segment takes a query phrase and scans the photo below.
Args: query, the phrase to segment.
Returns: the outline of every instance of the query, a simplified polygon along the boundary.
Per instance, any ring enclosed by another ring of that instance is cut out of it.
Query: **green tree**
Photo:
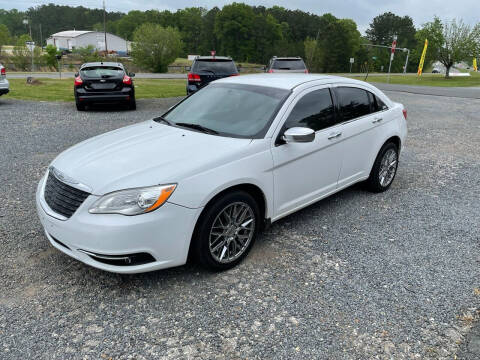
[[[145,23],[135,30],[133,38],[132,51],[132,56],[134,63],[151,71],[156,72],[166,72],[168,69],[168,65],[176,59],[182,50],[183,45],[179,31],[170,27],[165,28],[157,24]]]
[[[75,48],[72,52],[74,55],[76,57],[84,63],[88,62],[92,62],[101,61],[102,57],[100,56],[98,52],[92,45],[87,45],[89,46]]]
[[[219,44],[219,54],[231,56],[236,60],[243,61],[249,60],[252,56],[255,49],[253,40],[254,36],[253,31],[253,25],[255,14],[249,5],[238,3],[224,6],[222,10],[217,14],[215,24],[215,35],[217,36]]]
[[[2,47],[10,42],[10,34],[8,29],[6,25],[4,24],[0,24],[0,56],[1,58]]]
[[[434,61],[438,60],[439,56],[439,50],[444,42],[443,29],[443,25],[441,21],[438,17],[435,17],[433,21],[425,23],[417,32],[415,36],[417,43],[416,47],[413,49],[411,58],[412,70],[416,70],[420,61],[421,55],[423,51],[425,40],[428,40],[428,45],[424,64],[424,68],[431,66]]]
[[[390,12],[386,12],[374,18],[368,29],[366,31],[367,37],[372,44],[390,46],[393,41],[394,35],[397,35],[397,47],[412,49],[416,47],[417,43],[415,38],[416,30],[413,24],[412,18],[408,16],[400,17]],[[389,49],[372,49],[371,54],[377,57],[379,63],[387,69],[390,59],[390,53]],[[405,61],[405,56],[400,56],[398,50],[392,64],[392,72],[402,72]]]
[[[32,55],[30,50],[26,47],[26,42],[31,40],[30,36],[26,34],[19,37],[13,50],[13,53],[11,57],[12,62],[17,70],[27,71],[31,69],[31,63]]]
[[[446,67],[446,78],[449,77],[451,67],[455,64],[461,61],[468,61],[480,51],[480,23],[473,27],[455,19],[451,21],[445,21],[443,24],[443,41],[438,50],[438,60]]]
[[[45,49],[44,60],[45,65],[56,70],[58,70],[58,62],[56,56],[60,54],[61,53],[57,50],[56,46],[49,44],[51,45],[47,45]]]
[[[207,10],[199,7],[192,7],[179,10],[175,13],[176,25],[179,29],[182,40],[184,43],[185,50],[187,54],[195,54],[199,53],[202,34],[201,33],[202,29],[203,17]]]

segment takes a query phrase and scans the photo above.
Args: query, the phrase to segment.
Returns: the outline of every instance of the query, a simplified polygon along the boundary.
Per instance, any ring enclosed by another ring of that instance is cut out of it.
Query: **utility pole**
[[[103,0],[104,19],[104,32],[105,50],[105,56],[107,56],[108,50],[107,45],[107,41],[106,24],[106,13],[105,0]]]
[[[403,49],[404,53],[406,51],[407,53],[406,60],[403,73],[406,74],[406,70],[407,70],[408,63],[410,52],[410,50],[406,48]]]
[[[43,39],[42,30],[42,26],[40,22],[39,26],[40,34],[40,46],[41,50],[43,46]]]

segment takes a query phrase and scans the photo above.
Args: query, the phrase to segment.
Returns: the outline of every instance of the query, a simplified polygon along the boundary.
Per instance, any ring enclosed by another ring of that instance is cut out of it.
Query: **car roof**
[[[215,81],[215,83],[227,83],[238,84],[253,85],[277,88],[291,90],[306,83],[313,82],[316,84],[340,83],[338,82],[368,86],[367,83],[352,79],[336,76],[317,74],[279,73],[273,73],[271,74],[252,74],[233,77],[229,77]]]
[[[86,63],[82,64],[81,68],[88,67],[99,67],[103,66],[108,67],[112,66],[113,67],[119,67],[123,68],[123,64],[116,62],[88,62],[90,63]]]
[[[196,60],[216,60],[216,59],[224,61],[224,60],[228,60],[233,61],[233,59],[229,57],[223,56],[214,56],[216,57],[210,56],[199,56],[194,59]]]
[[[302,58],[300,57],[273,57],[273,60],[281,60],[279,61],[286,60],[302,60]]]

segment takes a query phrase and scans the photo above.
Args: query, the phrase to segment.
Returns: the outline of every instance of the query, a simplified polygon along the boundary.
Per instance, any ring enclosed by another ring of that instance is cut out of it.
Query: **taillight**
[[[123,79],[123,83],[126,85],[132,85],[132,78],[130,76],[124,75]]]
[[[275,70],[271,69],[267,72],[269,73],[273,73],[274,71]]]
[[[308,69],[305,69],[304,73],[307,74],[309,73]]]
[[[78,77],[75,77],[74,84],[76,86],[82,85],[83,83],[83,81],[80,76],[76,76]]]
[[[6,69],[4,66],[0,71],[0,75],[1,75],[5,76],[6,74]]]
[[[407,110],[405,108],[401,111],[403,112],[403,117],[404,115],[405,120],[407,120]]]
[[[201,81],[200,76],[200,75],[192,73],[188,73],[188,81],[193,82],[199,82]]]

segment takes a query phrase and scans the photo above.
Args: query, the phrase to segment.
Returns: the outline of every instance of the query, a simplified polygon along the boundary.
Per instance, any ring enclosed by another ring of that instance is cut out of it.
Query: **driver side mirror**
[[[312,129],[304,127],[292,127],[294,128],[287,129],[284,133],[283,137],[281,138],[287,143],[303,143],[312,142],[315,138],[315,131]]]

